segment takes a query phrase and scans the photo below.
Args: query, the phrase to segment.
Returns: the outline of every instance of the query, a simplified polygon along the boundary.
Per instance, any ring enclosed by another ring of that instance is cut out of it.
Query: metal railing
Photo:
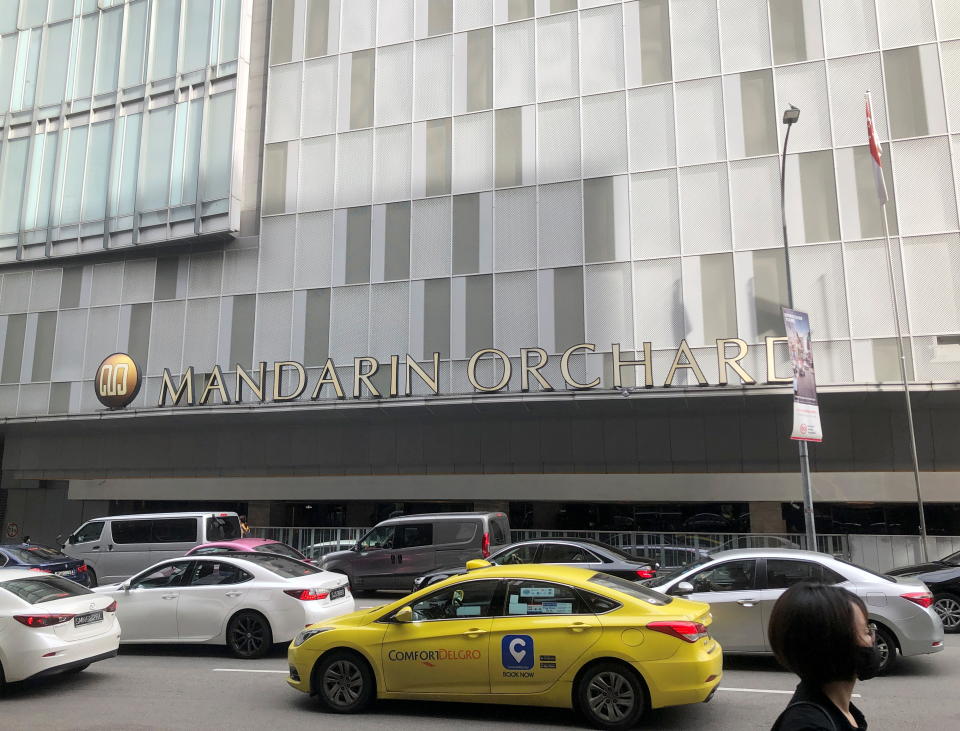
[[[920,549],[921,537],[914,535],[849,535],[850,559],[855,564],[881,572],[898,567],[923,563],[922,553]],[[960,550],[960,536],[927,536],[927,554],[932,561]]]

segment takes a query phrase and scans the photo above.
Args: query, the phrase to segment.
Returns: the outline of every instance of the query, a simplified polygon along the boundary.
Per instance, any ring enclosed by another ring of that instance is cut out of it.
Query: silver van
[[[439,567],[463,564],[468,560],[487,557],[491,552],[510,542],[510,528],[507,516],[503,513],[472,512],[428,514],[403,516],[382,521],[359,540],[351,549],[327,554],[321,559],[320,568],[327,570],[347,574],[353,591],[387,589],[412,590],[415,578]]]
[[[67,538],[62,551],[70,557],[84,560],[90,568],[92,585],[117,583],[162,560],[181,556],[197,545],[214,541],[234,540],[242,537],[239,516],[233,512],[183,512],[116,516],[97,518],[86,522]]]

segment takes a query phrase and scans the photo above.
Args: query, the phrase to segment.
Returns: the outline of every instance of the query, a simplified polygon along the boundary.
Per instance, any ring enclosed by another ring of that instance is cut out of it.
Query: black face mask
[[[878,675],[882,661],[880,652],[875,644],[868,647],[858,647],[856,652],[855,661],[855,666],[857,678],[862,681],[872,679]]]

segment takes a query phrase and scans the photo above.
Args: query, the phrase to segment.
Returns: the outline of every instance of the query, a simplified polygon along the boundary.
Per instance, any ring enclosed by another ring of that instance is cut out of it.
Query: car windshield
[[[606,551],[618,557],[627,561],[634,562],[645,560],[647,558],[633,554],[618,547],[609,545],[604,543],[599,543],[593,544],[589,542],[585,542],[584,545],[588,547],[596,546],[598,548]]]
[[[698,560],[691,562],[679,567],[665,570],[661,569],[655,578],[644,581],[643,586],[652,587],[662,586],[680,574],[685,572],[690,569],[703,565],[713,560],[711,557],[703,557]]]
[[[940,562],[948,564],[952,566],[960,566],[960,551],[949,555],[941,559],[940,558]]]
[[[0,582],[0,588],[8,591],[29,604],[36,604],[93,593],[88,589],[64,578],[49,575],[18,579]]]
[[[216,516],[208,517],[206,521],[206,540],[209,542],[235,540],[241,538],[241,529],[238,515],[218,515]]]
[[[303,560],[303,556],[290,546],[278,542],[258,545],[253,548],[254,552],[267,553],[283,556],[297,560]]]
[[[55,550],[40,546],[18,547],[9,546],[4,549],[6,553],[20,563],[31,565],[35,565],[44,564],[60,560],[66,562],[69,558]]]
[[[588,581],[603,587],[615,590],[628,596],[656,606],[663,606],[672,602],[673,598],[659,592],[649,589],[634,582],[602,573],[595,573]]]
[[[256,564],[284,578],[293,578],[317,573],[321,570],[309,564],[282,556],[263,553],[249,553],[235,556]]]

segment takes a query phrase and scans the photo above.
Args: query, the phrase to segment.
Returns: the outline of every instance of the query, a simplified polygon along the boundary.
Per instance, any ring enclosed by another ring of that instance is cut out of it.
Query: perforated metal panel
[[[304,64],[304,79],[302,99],[303,113],[301,131],[303,138],[334,132],[336,128],[337,104],[338,57],[331,57],[309,61]],[[279,115],[286,110],[280,108],[274,113]],[[271,97],[271,105],[275,105]]]
[[[222,271],[222,261],[223,257],[221,252],[213,252],[208,254],[195,254],[190,257],[190,268],[189,273],[188,296],[193,297],[219,295],[221,291]]]
[[[87,308],[78,310],[63,310],[58,315],[58,324],[55,341],[52,380],[63,381],[80,379],[84,376],[83,365],[83,356],[88,314]]]
[[[682,247],[685,255],[731,250],[730,207],[726,164],[717,164],[680,169],[678,178],[680,202]]]
[[[168,368],[173,374],[181,373],[183,347],[185,304],[183,300],[156,302],[152,308],[151,336],[147,372],[152,375],[161,375],[164,368]],[[55,373],[54,378],[58,380],[67,380]],[[91,313],[90,328],[95,327]]]
[[[724,73],[737,72],[771,66],[769,22],[767,9],[769,0],[719,0],[720,39]]]
[[[409,350],[409,319],[408,315],[409,305],[409,284],[405,282],[372,285],[370,289],[370,333],[369,346],[360,355],[369,353],[382,361],[381,367],[389,367],[389,356],[395,354],[403,358]]]
[[[960,131],[960,40],[941,44],[941,61],[948,122],[950,131]]]
[[[376,125],[385,125],[411,121],[412,116],[413,98],[411,92],[413,80],[414,43],[407,43],[378,49],[377,54],[375,116]]]
[[[416,120],[430,119],[450,115],[452,108],[452,35],[416,41],[415,60],[415,95],[414,114]]]
[[[581,161],[580,105],[579,98],[538,105],[538,182],[546,183],[577,178],[581,173],[580,161]]]
[[[521,348],[536,347],[538,343],[538,318],[537,273],[531,271],[495,275],[494,283],[494,346],[510,354],[519,353]]]
[[[494,83],[494,103],[497,108],[517,106],[534,102],[536,98],[535,59],[535,25],[533,20],[496,27],[494,38],[495,70]]]
[[[912,235],[954,230],[958,228],[956,192],[952,180],[949,146],[946,138],[928,138],[892,143],[892,149],[897,195],[897,200],[901,234]]]
[[[932,0],[877,0],[877,4],[882,48],[892,48],[918,44],[936,40],[934,25]]]
[[[688,82],[676,85],[677,152],[679,164],[686,165],[717,161],[725,158],[726,151],[724,124],[723,95],[721,80],[716,78]]]
[[[337,363],[353,363],[353,358],[364,353],[368,346],[369,309],[369,285],[348,287],[337,287],[332,290],[330,342],[330,356]]]
[[[836,146],[861,145],[868,143],[865,116],[864,92],[870,89],[872,97],[872,109],[875,128],[880,141],[889,140],[885,93],[881,71],[880,53],[831,60],[829,64],[831,112]]]
[[[209,372],[217,362],[217,349],[219,330],[220,298],[188,299],[185,319],[184,364],[193,365],[198,372]],[[199,394],[194,395],[199,399]]]
[[[539,187],[539,265],[541,269],[574,265],[583,263],[582,194],[580,182],[573,182]]]
[[[48,411],[50,388],[50,383],[44,383],[42,384],[31,384],[21,386],[19,394],[19,404],[17,414],[22,416],[45,415]]]
[[[122,303],[147,302],[152,301],[155,287],[156,265],[156,259],[131,259],[125,261],[124,265]],[[60,277],[59,270],[56,277],[56,284],[57,294],[59,294]],[[56,304],[54,299],[54,309]]]
[[[93,270],[93,279],[91,293],[91,304],[95,306],[102,305],[116,304],[120,302],[122,289],[123,262],[110,262],[94,265]],[[24,307],[26,304],[26,298],[24,298]]]
[[[55,310],[59,306],[62,269],[55,268],[53,269],[39,269],[34,272],[30,293],[29,304],[29,310],[33,312],[47,310]],[[124,285],[126,291],[126,279]]]
[[[363,130],[338,135],[336,205],[340,207],[363,205],[371,202],[372,192],[373,148],[373,130]]]
[[[624,85],[623,7],[619,4],[582,12],[580,19],[581,73],[581,89],[583,94],[590,94],[622,89]]]
[[[922,337],[913,339],[914,352],[916,353],[916,377],[918,381],[951,382],[955,383],[960,380],[960,346],[952,345],[938,345],[936,337]]]
[[[627,263],[589,266],[585,268],[584,285],[586,341],[597,344],[598,350],[609,351],[611,343],[620,343],[624,350],[632,350],[634,346],[633,302],[631,265]]]
[[[303,139],[300,146],[300,156],[297,211],[311,211],[329,209],[334,206],[335,184],[335,177],[328,172],[335,169],[336,151],[336,135],[329,135],[322,137]]]
[[[687,329],[683,300],[681,263],[679,258],[669,258],[634,263],[634,312],[636,327],[636,344],[650,340],[655,348],[674,347],[685,336]]]
[[[495,245],[494,265],[496,271],[523,269],[534,269],[537,265],[537,203],[536,188],[531,187],[498,191],[495,195]]]
[[[378,29],[377,41],[379,45],[391,44],[412,39],[414,34],[414,0],[379,0],[377,21]]]
[[[120,307],[114,306],[108,307],[94,307],[90,309],[89,324],[86,335],[83,374],[88,375],[94,373],[102,360],[108,355],[117,351],[119,316]],[[182,318],[181,320],[181,337],[182,335]]]
[[[295,289],[329,287],[331,279],[332,246],[333,234],[333,214],[329,212],[299,215],[296,242],[296,255],[294,281]]]
[[[577,13],[558,15],[537,20],[537,87],[539,100],[544,101],[574,96],[579,92],[579,59]]]
[[[451,269],[451,199],[446,197],[414,201],[411,205],[411,279],[449,276]]]
[[[670,5],[670,20],[674,61],[674,79],[681,80],[717,74],[721,71],[717,8],[715,4],[696,0],[673,0]]]
[[[843,258],[839,244],[791,247],[791,269],[796,308],[809,313],[811,322],[816,324],[815,339],[836,339],[847,338],[850,334],[847,308]],[[874,282],[876,290],[883,295],[885,278]],[[850,269],[851,278],[861,276],[860,272]]]
[[[631,176],[631,200],[633,257],[640,258],[680,255],[680,231],[677,177],[677,172],[673,169],[635,175]]]
[[[832,57],[878,49],[878,33],[875,0],[830,0],[822,4],[823,24],[828,56]]]
[[[654,169],[676,166],[676,144],[674,114],[673,86],[668,84],[628,91],[630,166],[631,171]]]
[[[376,19],[377,5],[377,0],[350,0],[341,5],[341,24],[340,51],[344,53],[373,46],[375,42],[377,23]]]
[[[265,218],[261,224],[258,291],[268,291],[292,288],[293,280],[296,237],[296,216],[290,215]]]
[[[493,24],[493,0],[455,0],[454,7],[454,31],[460,31]]]
[[[915,334],[960,334],[960,236],[952,234],[947,236],[936,236],[904,239],[904,260],[911,329]]]
[[[774,69],[777,98],[777,109],[786,109],[791,102],[802,110],[802,123],[795,124],[791,133],[790,152],[797,152],[831,147],[831,130],[824,62],[820,61]],[[786,126],[778,123],[781,145]],[[851,99],[846,103],[855,104],[855,100]]]
[[[271,67],[269,74],[268,91],[269,103],[266,110],[266,143],[295,139],[299,135],[300,121],[301,75],[304,65],[297,63],[279,66]]]
[[[292,292],[276,292],[278,293],[259,294],[257,298],[254,349],[254,363],[261,361],[270,362],[289,359],[291,351],[291,333],[293,305]]]
[[[733,241],[736,249],[750,249],[782,246],[782,232],[779,190],[780,174],[778,157],[769,157],[730,162],[731,203],[733,222]]]
[[[857,273],[848,279],[851,334],[855,337],[889,337],[895,334],[894,312],[890,290],[886,258],[886,245],[884,241],[868,241],[848,244],[844,246],[847,270]],[[902,289],[902,283],[898,271],[898,261],[895,261],[894,269],[898,283],[898,289]]]
[[[936,14],[939,34],[941,39],[947,39],[960,38],[960,5],[952,0],[934,0],[934,6]]]
[[[494,115],[490,112],[479,113],[455,117],[453,121],[453,192],[458,193],[489,189],[493,187],[494,164],[493,151]]]
[[[243,294],[255,291],[258,267],[258,249],[242,249],[227,251],[224,255],[223,290],[225,295],[234,294]]]
[[[627,171],[627,144],[626,101],[624,91],[587,97],[583,98],[582,118],[583,130],[583,177],[593,177],[619,174]]]
[[[376,129],[375,136],[374,202],[384,202],[409,199],[411,183],[411,124]]]
[[[813,353],[816,370],[816,377],[818,385],[823,385],[839,383],[850,383],[853,379],[853,371],[851,350],[849,341],[827,342],[819,342],[815,340],[813,344]]]

